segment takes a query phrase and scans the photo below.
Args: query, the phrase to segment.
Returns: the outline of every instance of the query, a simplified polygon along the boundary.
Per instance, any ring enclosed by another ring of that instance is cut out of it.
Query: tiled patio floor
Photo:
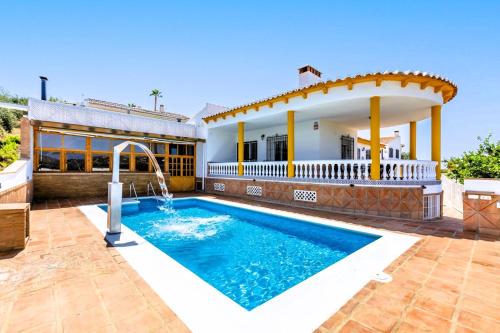
[[[34,204],[31,218],[32,238],[25,251],[0,254],[0,332],[184,332],[189,330],[111,246],[107,247],[101,235],[75,206],[104,201],[95,199],[82,201],[59,200]],[[358,218],[323,212],[259,203],[253,203],[276,209],[314,215],[339,221],[417,235],[422,239],[385,270],[393,276],[393,282],[386,284],[372,282],[367,285],[339,311],[321,325],[316,331],[321,332],[500,332],[500,239],[462,232],[456,213],[449,211],[444,221],[437,223],[418,223],[405,221],[370,218]],[[242,201],[238,199],[219,197],[225,200]]]

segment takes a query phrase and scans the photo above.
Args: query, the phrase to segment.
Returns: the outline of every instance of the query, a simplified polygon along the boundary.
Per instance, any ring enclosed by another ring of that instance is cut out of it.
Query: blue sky
[[[167,110],[191,115],[202,108],[205,102],[233,106],[297,87],[297,67],[307,63],[321,70],[327,78],[384,70],[419,70],[440,74],[456,82],[459,87],[458,97],[443,107],[443,157],[448,157],[477,146],[476,136],[491,133],[500,140],[500,19],[500,1],[247,1],[75,1],[2,1],[0,28],[2,32],[2,50],[0,54],[0,87],[18,95],[39,97],[39,74],[49,76],[49,95],[76,102],[88,97],[152,107],[152,99],[147,95],[152,88],[162,90]],[[428,159],[430,154],[429,120],[418,123],[418,157]],[[402,139],[407,140],[407,126],[401,126]]]

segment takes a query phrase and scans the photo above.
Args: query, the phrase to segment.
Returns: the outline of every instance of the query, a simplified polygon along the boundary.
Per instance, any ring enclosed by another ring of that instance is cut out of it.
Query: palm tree
[[[154,111],[156,111],[157,106],[157,102],[158,98],[162,98],[163,97],[161,91],[157,89],[153,89],[150,94],[149,96],[154,96]]]

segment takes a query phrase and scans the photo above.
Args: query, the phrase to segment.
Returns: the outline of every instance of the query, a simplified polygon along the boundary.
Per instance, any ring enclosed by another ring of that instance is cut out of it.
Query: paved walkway
[[[187,328],[112,247],[108,247],[99,232],[75,206],[104,201],[95,199],[82,201],[61,200],[34,204],[31,218],[32,238],[25,251],[0,254],[0,332],[189,332]],[[318,328],[319,332],[500,332],[500,239],[462,232],[458,213],[446,210],[447,217],[440,223],[419,223],[407,221],[356,217],[261,203],[253,203],[279,210],[285,210],[378,228],[416,235],[423,238],[385,270],[393,276],[393,282],[386,284],[371,282],[335,314]],[[220,197],[225,200],[240,201],[232,198]]]

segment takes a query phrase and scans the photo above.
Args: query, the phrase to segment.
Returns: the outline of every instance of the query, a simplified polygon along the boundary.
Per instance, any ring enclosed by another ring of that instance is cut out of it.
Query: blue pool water
[[[379,238],[379,236],[310,223],[303,221],[191,198],[173,200],[174,211],[165,211],[158,209],[156,199],[142,199],[139,204],[124,204],[121,222],[247,310],[253,309]],[[106,211],[106,205],[100,207]]]

